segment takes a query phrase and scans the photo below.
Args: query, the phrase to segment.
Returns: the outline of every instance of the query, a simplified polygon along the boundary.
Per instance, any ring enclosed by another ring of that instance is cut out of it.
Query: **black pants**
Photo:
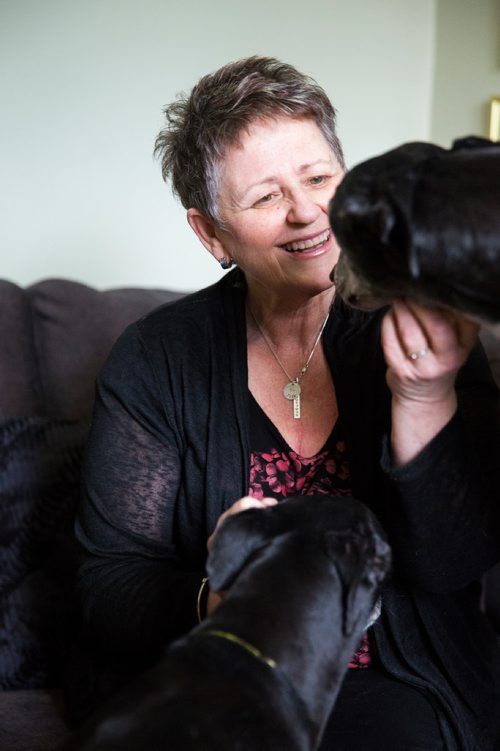
[[[432,705],[420,691],[396,680],[378,668],[372,667],[365,669],[350,669],[343,684],[325,731],[319,751],[441,751],[444,747],[435,711]]]

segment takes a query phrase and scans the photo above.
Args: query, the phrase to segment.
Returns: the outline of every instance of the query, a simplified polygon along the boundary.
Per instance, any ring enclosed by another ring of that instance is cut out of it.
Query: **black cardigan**
[[[80,582],[86,622],[105,649],[146,661],[158,655],[162,645],[190,629],[196,623],[196,598],[206,560],[206,541],[221,513],[249,489],[248,396],[245,315],[246,284],[238,268],[211,287],[161,307],[127,329],[117,343],[98,379],[96,404],[86,460],[85,493],[77,524],[77,536],[84,550]],[[383,594],[383,614],[374,628],[376,646],[385,669],[402,680],[422,688],[440,710],[449,749],[494,749],[489,734],[499,707],[497,639],[479,611],[476,580],[499,559],[498,486],[498,441],[493,422],[497,392],[481,349],[477,347],[458,378],[459,412],[413,462],[396,470],[391,469],[387,436],[390,429],[390,395],[385,382],[385,365],[378,337],[384,311],[368,314],[351,310],[336,300],[322,341],[332,373],[345,429],[354,495],[372,508],[384,524],[394,553],[394,573]]]

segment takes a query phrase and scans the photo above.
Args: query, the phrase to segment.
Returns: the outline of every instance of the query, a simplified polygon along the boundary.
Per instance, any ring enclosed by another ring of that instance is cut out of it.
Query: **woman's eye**
[[[272,202],[275,197],[275,194],[271,193],[270,193],[263,196],[257,200],[254,204],[254,206],[256,206],[268,204]]]
[[[310,183],[313,185],[320,185],[327,181],[327,176],[323,175],[318,175],[320,176],[315,176],[310,179]]]

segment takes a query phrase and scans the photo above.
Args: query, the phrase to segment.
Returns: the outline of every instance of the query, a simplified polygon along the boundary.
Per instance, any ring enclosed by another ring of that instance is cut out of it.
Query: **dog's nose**
[[[330,281],[335,282],[335,272],[337,265],[337,263],[333,268],[331,272],[329,277],[330,279]]]
[[[351,294],[348,296],[347,303],[355,307],[358,303],[358,296],[355,294]]]

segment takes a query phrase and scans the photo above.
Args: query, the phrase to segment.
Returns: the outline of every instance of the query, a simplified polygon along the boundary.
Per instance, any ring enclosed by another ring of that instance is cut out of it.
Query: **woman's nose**
[[[287,217],[289,221],[294,223],[309,224],[316,220],[321,210],[318,204],[304,191],[299,191],[289,198],[290,204]]]

